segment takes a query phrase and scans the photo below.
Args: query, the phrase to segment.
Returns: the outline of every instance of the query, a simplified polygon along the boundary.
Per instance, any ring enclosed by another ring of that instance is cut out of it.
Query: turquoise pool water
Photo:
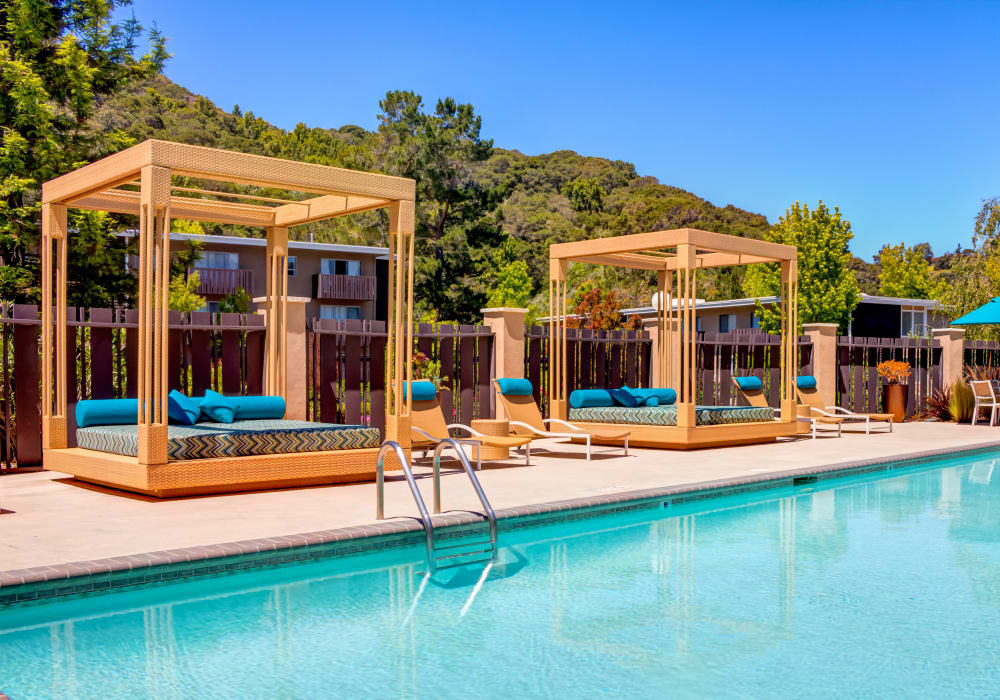
[[[501,534],[502,559],[487,581],[476,587],[478,570],[469,568],[420,590],[422,548],[270,570],[0,612],[0,688],[14,698],[374,698],[781,697],[983,697],[1000,695],[1000,456],[977,456],[875,476],[850,478]]]

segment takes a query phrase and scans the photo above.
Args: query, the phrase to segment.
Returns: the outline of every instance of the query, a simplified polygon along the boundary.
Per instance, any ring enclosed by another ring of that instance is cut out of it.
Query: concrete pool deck
[[[403,477],[391,472],[386,484],[386,521],[375,520],[375,485],[370,483],[203,497],[162,501],[84,485],[54,471],[0,476],[0,573],[147,553],[259,539],[288,536],[396,521],[411,529],[417,511]],[[529,468],[518,458],[486,464],[479,475],[483,487],[496,511],[571,499],[586,499],[657,488],[676,487],[735,479],[758,480],[795,470],[836,467],[866,460],[889,460],[932,451],[954,451],[1000,443],[1000,430],[977,426],[936,423],[906,423],[890,434],[845,432],[842,438],[801,439],[761,445],[687,451],[633,449],[626,458],[619,448],[595,447],[592,461],[585,461],[583,447],[555,441],[537,442]],[[446,468],[442,473],[443,511],[480,508],[466,475]],[[416,472],[429,509],[432,503],[429,461],[418,461]]]

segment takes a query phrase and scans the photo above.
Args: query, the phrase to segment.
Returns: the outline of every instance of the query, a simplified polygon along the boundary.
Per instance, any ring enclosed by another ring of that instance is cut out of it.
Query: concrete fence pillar
[[[964,366],[964,328],[940,328],[932,330],[932,337],[941,343],[941,365],[943,386],[946,387],[963,378]]]
[[[307,420],[308,379],[307,374],[307,329],[306,306],[312,299],[305,297],[287,297],[286,333],[286,364],[286,413],[285,418],[291,420]],[[266,297],[258,297],[253,300],[258,306],[258,313],[264,313]]]
[[[521,308],[501,308],[481,309],[485,324],[494,332],[494,377],[499,378],[524,378],[525,329],[525,319],[529,309]],[[506,417],[499,399],[494,393],[495,413],[496,418]]]
[[[837,334],[838,324],[832,323],[808,323],[803,325],[803,332],[810,340],[813,347],[812,352],[813,374],[817,381],[817,388],[825,406],[836,405],[837,368]],[[792,370],[797,372],[797,361]]]

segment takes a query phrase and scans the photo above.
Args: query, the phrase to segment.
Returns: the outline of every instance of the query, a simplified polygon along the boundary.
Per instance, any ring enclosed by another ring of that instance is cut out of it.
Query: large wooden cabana
[[[608,423],[590,423],[573,418],[569,411],[567,372],[567,266],[572,262],[657,272],[659,290],[653,377],[657,386],[673,388],[677,393],[676,425],[621,424],[631,430],[631,444],[656,447],[689,448],[768,441],[797,433],[794,383],[797,352],[797,249],[792,246],[686,228],[556,244],[550,246],[549,385],[551,415],[593,431],[609,428]],[[696,357],[697,353],[696,304],[697,273],[700,268],[777,263],[781,270],[780,418],[776,420],[706,425],[698,424]]]
[[[363,479],[374,475],[377,449],[307,452],[175,461],[168,460],[168,302],[171,217],[263,228],[267,237],[265,393],[286,397],[287,362],[302,362],[286,355],[286,322],[289,228],[354,213],[386,208],[389,215],[389,278],[386,437],[408,443],[410,399],[403,396],[401,382],[411,374],[413,273],[414,181],[410,179],[151,139],[43,184],[41,257],[42,269],[43,454],[45,467],[94,481],[159,495],[169,495]],[[67,446],[67,256],[68,240],[67,210],[74,208],[134,215],[139,219],[138,294],[138,367],[138,415],[137,455],[132,457]],[[247,187],[212,188],[210,182],[233,183]]]

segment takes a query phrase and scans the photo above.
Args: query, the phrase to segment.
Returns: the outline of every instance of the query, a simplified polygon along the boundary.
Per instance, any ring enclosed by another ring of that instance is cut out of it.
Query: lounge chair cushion
[[[762,381],[759,377],[753,376],[736,377],[735,380],[741,391],[758,391],[762,389]]]
[[[529,380],[521,378],[498,378],[497,384],[501,394],[507,396],[531,395],[533,391],[532,383]]]
[[[276,420],[284,418],[286,411],[286,405],[282,396],[234,396],[229,398],[236,404],[234,420],[258,420],[269,419]]]
[[[630,392],[624,389],[612,389],[608,391],[618,406],[619,405],[626,407],[635,407],[641,404],[639,400]]]
[[[209,421],[219,423],[232,423],[235,417],[236,403],[230,398],[211,390],[206,390],[205,396],[200,403],[200,408],[201,412]]]
[[[170,422],[176,423],[182,425],[194,425],[198,420],[201,414],[200,408],[197,401],[183,394],[177,390],[171,390],[168,395],[168,417]]]
[[[435,399],[437,395],[437,389],[433,382],[426,380],[413,381],[413,401],[430,401]],[[407,395],[408,383],[404,381],[403,386],[403,398],[405,399]]]
[[[804,390],[809,389],[815,389],[817,386],[817,382],[814,376],[805,375],[801,376],[798,376],[796,382],[797,387]]]
[[[599,389],[590,389],[588,390],[576,390],[571,393],[569,399],[570,407],[575,408],[598,407],[610,407],[615,406],[615,401],[611,394],[607,390]]]
[[[671,388],[635,388],[625,387],[625,389],[631,393],[639,400],[640,404],[648,406],[657,405],[661,406],[673,404],[676,402],[677,395],[675,390]],[[656,397],[658,403],[652,404],[647,402],[650,397]]]
[[[136,424],[138,420],[138,399],[112,399],[82,400],[77,403],[75,409],[76,422],[78,427],[86,427],[96,425],[121,425]]]
[[[627,408],[619,406],[571,409],[568,414],[568,418],[571,422],[645,425],[676,426],[677,405],[662,405],[654,408],[646,407]],[[696,406],[696,425],[720,425],[770,421],[774,419],[774,409],[745,406]]]

